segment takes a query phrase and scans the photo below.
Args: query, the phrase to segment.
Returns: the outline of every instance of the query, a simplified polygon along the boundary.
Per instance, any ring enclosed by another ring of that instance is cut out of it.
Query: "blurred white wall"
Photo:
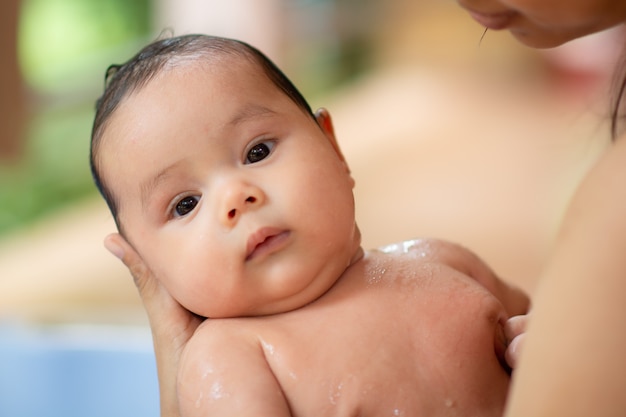
[[[285,4],[288,0],[155,0],[154,26],[157,32],[166,29],[171,29],[177,35],[192,33],[202,33],[239,39],[250,43],[263,51],[279,64],[282,58],[285,33],[287,25],[285,17]]]
[[[563,211],[577,183],[607,144],[601,111],[588,106],[587,97],[555,90],[541,57],[511,41],[507,34],[489,33],[478,51],[481,28],[451,2],[395,0],[384,3],[379,15],[371,17],[376,61],[365,75],[314,100],[312,106],[327,106],[333,115],[338,138],[356,181],[357,215],[366,248],[403,239],[424,236],[447,238],[464,244],[486,259],[501,275],[529,290],[534,288]],[[15,317],[42,321],[135,322],[145,320],[140,302],[127,270],[102,247],[102,238],[116,229],[102,201],[96,196],[94,200],[70,208],[20,232],[0,238],[0,318]],[[158,0],[155,29],[171,28],[175,34],[203,32],[243,39],[261,48],[283,68],[293,56],[286,44],[305,57],[319,41],[333,43],[337,22],[330,21],[333,11],[328,2],[277,0]],[[295,9],[294,3],[306,4],[309,8]],[[315,71],[310,74],[318,78],[326,75]]]

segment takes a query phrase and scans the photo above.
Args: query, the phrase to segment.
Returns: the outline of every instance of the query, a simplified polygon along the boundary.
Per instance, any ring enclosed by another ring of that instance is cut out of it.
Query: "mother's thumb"
[[[120,259],[129,270],[133,277],[136,285],[140,291],[144,289],[145,282],[148,278],[147,270],[141,258],[127,241],[118,233],[114,233],[107,236],[104,241],[105,248],[115,256]]]
[[[126,252],[125,247],[125,241],[123,237],[117,233],[114,233],[107,236],[104,241],[104,245],[106,249],[116,257],[121,260],[123,260]]]

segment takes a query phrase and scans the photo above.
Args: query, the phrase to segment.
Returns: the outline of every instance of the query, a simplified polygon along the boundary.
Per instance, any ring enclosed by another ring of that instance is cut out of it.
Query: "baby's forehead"
[[[200,69],[217,77],[222,71],[230,75],[259,74],[265,74],[264,69],[260,62],[252,56],[241,52],[225,52],[205,51],[205,52],[189,55],[181,55],[170,58],[158,73],[179,72]]]
[[[228,103],[227,108],[231,108],[233,112],[242,112],[237,106],[254,104],[258,107],[271,107],[276,103],[276,99],[281,96],[280,102],[287,100],[292,101],[267,72],[265,67],[253,57],[240,53],[203,53],[192,55],[181,55],[161,67],[142,83],[137,83],[135,88],[129,89],[110,116],[102,130],[101,148],[115,149],[131,136],[128,132],[134,130],[154,119],[152,113],[157,112],[161,113],[162,108],[174,108],[183,104],[187,114],[191,112],[200,113],[214,109],[223,110],[225,105],[224,98]],[[167,119],[158,119],[159,123]],[[110,168],[103,167],[104,172]]]
[[[232,108],[234,113],[249,113],[249,109],[268,108],[264,104],[276,97],[269,89],[273,90],[280,95],[284,94],[265,72],[263,67],[252,59],[236,54],[224,54],[218,58],[211,56],[192,56],[182,57],[164,66],[143,84],[128,92],[110,116],[102,133],[99,150],[108,156],[100,160],[102,172],[107,176],[114,170],[105,160],[110,161],[120,146],[135,142],[134,137],[141,137],[145,127],[155,120],[153,116],[156,112],[162,113],[159,108],[174,107],[181,104],[180,97],[184,97],[185,113],[193,112],[197,114],[208,111],[216,106],[223,110],[225,103],[219,98],[231,97],[234,107],[228,104],[227,108]],[[166,122],[167,117],[156,122]],[[214,87],[222,91],[213,90]]]
[[[168,84],[177,83],[181,81],[186,84],[197,84],[202,90],[204,85],[212,85],[222,89],[226,88],[235,91],[244,89],[250,95],[254,95],[254,92],[273,90],[277,92],[283,92],[268,73],[262,64],[253,58],[239,54],[223,54],[218,55],[210,54],[195,56],[183,56],[169,62],[161,68],[148,80],[144,84],[139,85],[124,98],[122,102],[134,102],[133,98],[144,93],[149,90],[153,91],[163,89]]]

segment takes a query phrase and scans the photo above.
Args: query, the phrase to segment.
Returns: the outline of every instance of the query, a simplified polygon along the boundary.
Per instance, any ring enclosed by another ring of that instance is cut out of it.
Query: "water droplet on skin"
[[[330,402],[332,405],[336,405],[337,404],[337,400],[341,397],[341,391],[343,387],[343,385],[342,383],[338,385],[335,390],[330,393],[329,398]]]
[[[195,403],[195,407],[196,409],[200,408],[202,402],[203,396],[203,392],[200,392],[198,397]]]
[[[210,397],[215,400],[223,398],[228,395],[224,392],[222,385],[218,382],[217,381],[212,384],[210,392]]]
[[[266,353],[270,355],[270,356],[274,355],[275,351],[274,346],[264,341],[261,341],[263,347]]]
[[[411,249],[411,248],[417,244],[417,241],[415,240],[410,240],[402,242],[402,253],[408,253]]]
[[[372,262],[372,265],[369,266],[366,272],[367,280],[367,284],[373,285],[381,282],[383,278],[387,271],[387,270],[383,263],[377,262]]]
[[[206,367],[202,375],[202,380],[203,380],[207,379],[210,375],[214,373],[214,369],[211,367]]]
[[[408,240],[398,243],[391,244],[378,248],[381,252],[389,254],[406,254],[414,250],[414,247],[420,245],[424,246],[423,240]],[[427,252],[422,251],[420,252],[416,252],[417,256],[425,257]]]
[[[395,252],[399,250],[399,245],[397,244],[388,244],[390,245],[383,246],[379,248],[380,251],[384,253],[391,253]]]
[[[373,270],[372,269],[368,282],[371,284],[375,284],[380,282],[386,272],[386,268],[377,268]]]

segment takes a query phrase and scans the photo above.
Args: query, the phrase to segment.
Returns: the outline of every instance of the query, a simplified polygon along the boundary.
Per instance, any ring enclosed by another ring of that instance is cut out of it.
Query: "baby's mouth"
[[[262,228],[250,236],[247,243],[246,256],[245,260],[248,261],[271,253],[281,249],[284,243],[287,239],[289,235],[289,232],[281,229],[271,228]]]

